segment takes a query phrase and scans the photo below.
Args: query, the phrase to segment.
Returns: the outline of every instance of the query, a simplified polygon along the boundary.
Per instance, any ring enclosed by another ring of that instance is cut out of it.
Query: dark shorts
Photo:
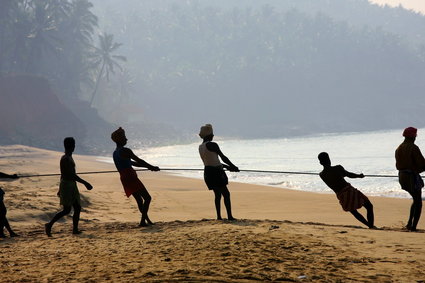
[[[399,177],[399,182],[402,189],[410,193],[420,192],[424,185],[423,181],[420,175],[419,174],[409,170],[400,170],[398,175]]]
[[[207,186],[209,190],[212,190],[226,186],[228,183],[228,179],[226,174],[221,165],[216,167],[214,166],[205,166],[204,171],[204,179]]]

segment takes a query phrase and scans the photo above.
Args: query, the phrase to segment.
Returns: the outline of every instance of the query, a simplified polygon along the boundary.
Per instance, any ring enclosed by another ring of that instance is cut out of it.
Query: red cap
[[[417,136],[417,129],[413,127],[409,127],[405,129],[404,128],[403,135],[405,137],[413,138]]]

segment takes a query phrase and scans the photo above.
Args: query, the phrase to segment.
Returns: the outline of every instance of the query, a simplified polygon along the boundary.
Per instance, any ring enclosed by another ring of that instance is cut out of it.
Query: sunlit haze
[[[402,1],[398,0],[370,0],[370,2],[382,5],[386,5],[395,6],[402,5],[404,8],[413,10],[417,12],[422,12],[420,13],[425,14],[425,1],[423,0],[406,0]]]

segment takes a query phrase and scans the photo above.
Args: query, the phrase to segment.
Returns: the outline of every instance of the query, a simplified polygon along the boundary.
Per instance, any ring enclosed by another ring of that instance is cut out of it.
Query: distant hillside
[[[47,80],[39,77],[24,75],[6,76],[0,77],[0,140],[1,144],[19,144],[30,145],[45,148],[62,150],[62,142],[64,137],[73,136],[80,139],[85,137],[86,133],[85,127],[81,121],[64,105],[59,101],[56,95],[51,88]]]

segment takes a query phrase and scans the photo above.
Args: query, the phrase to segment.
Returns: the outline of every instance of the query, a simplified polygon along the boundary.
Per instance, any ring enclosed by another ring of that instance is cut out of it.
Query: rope
[[[307,175],[319,175],[319,173],[307,172],[288,171],[278,171],[260,170],[239,170],[242,172],[262,173],[266,173],[283,174],[290,174]]]
[[[240,170],[240,172],[261,173],[283,174],[304,175],[319,175],[319,173],[311,172],[289,171],[283,171],[263,170]],[[161,171],[202,171],[205,169],[191,168],[160,168]],[[60,173],[54,173],[50,174],[45,174],[23,175],[19,175],[20,178],[41,177],[60,176]],[[77,173],[77,175],[94,174],[116,173],[119,171],[113,170],[109,171],[97,171],[83,172]],[[394,175],[381,175],[371,174],[369,175],[363,175],[366,177],[390,178],[395,178],[399,176]],[[148,169],[135,169],[135,171],[148,171]]]

